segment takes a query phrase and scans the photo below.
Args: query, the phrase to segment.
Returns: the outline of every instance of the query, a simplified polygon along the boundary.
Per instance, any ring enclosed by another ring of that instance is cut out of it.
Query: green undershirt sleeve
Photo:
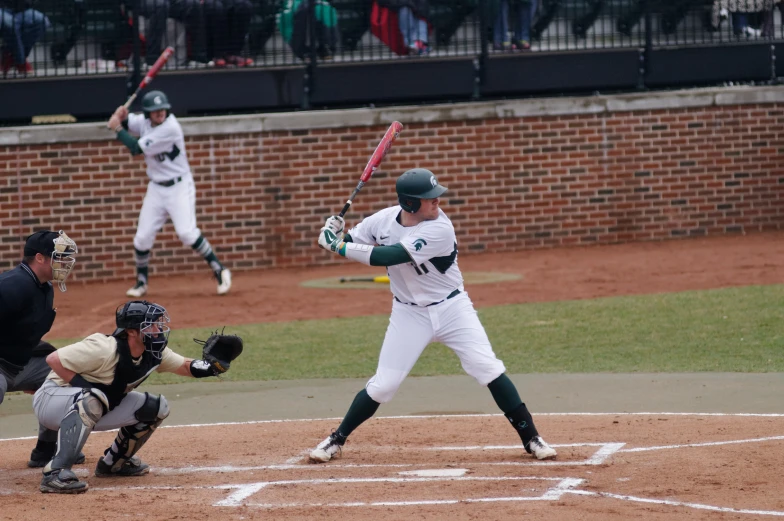
[[[372,249],[370,259],[370,266],[392,266],[410,262],[412,260],[407,251],[400,243],[389,246],[377,246]]]
[[[117,133],[117,139],[123,143],[130,151],[134,155],[138,155],[143,153],[143,152],[138,143],[137,138],[133,137],[127,130],[123,129]]]

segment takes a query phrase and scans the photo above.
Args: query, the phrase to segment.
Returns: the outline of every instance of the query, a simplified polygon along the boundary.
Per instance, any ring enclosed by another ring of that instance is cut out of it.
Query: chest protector
[[[160,364],[160,360],[155,358],[148,350],[144,351],[140,360],[136,364],[130,353],[127,338],[117,338],[117,351],[119,358],[112,383],[108,385],[95,383],[94,386],[105,393],[109,401],[109,410],[114,409],[126,395],[140,385]]]

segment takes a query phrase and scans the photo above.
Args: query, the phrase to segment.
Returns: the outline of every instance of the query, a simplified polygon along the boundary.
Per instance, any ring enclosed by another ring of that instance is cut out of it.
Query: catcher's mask
[[[24,249],[24,257],[31,257],[38,253],[50,257],[50,264],[52,268],[52,280],[57,282],[62,293],[66,291],[66,281],[75,263],[75,256],[78,251],[76,243],[61,230],[58,232],[43,230],[34,233],[27,237]]]
[[[421,206],[421,199],[434,199],[439,197],[447,191],[447,188],[439,184],[434,174],[429,170],[422,168],[414,168],[403,173],[398,179],[396,183],[396,190],[398,197],[399,204],[404,211],[411,213],[416,213]]]
[[[124,333],[126,329],[135,329],[140,331],[145,348],[155,359],[161,359],[163,349],[167,346],[170,329],[168,324],[170,320],[167,312],[162,306],[146,301],[131,301],[117,308],[116,315],[116,328],[112,336],[119,336]]]

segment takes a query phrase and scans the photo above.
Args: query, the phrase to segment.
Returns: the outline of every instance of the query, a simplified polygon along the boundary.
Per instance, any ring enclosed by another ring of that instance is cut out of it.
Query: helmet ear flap
[[[421,200],[417,198],[407,197],[399,194],[398,200],[400,205],[402,209],[410,213],[416,213],[421,206]]]

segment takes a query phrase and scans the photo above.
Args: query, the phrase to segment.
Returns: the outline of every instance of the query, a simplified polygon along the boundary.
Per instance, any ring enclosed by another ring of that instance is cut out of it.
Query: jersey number
[[[158,154],[154,157],[160,162],[164,162],[167,157],[172,161],[174,161],[176,157],[180,154],[179,148],[174,144],[171,151]]]

